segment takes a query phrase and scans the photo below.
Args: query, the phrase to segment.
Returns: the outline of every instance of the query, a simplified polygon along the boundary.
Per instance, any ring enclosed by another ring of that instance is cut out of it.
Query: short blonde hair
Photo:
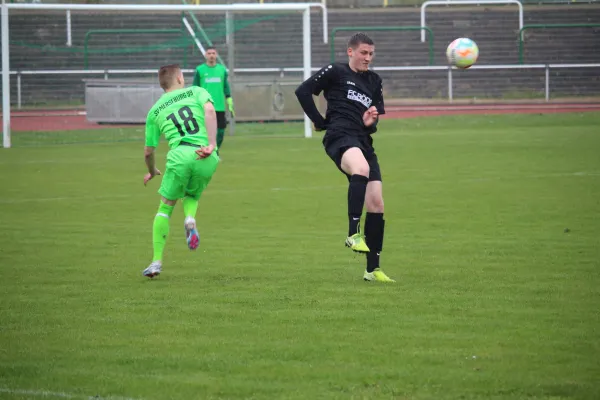
[[[177,76],[180,74],[181,70],[180,66],[177,64],[171,64],[160,67],[158,75],[159,75],[159,81],[160,85],[163,90],[167,90],[171,88],[175,83]]]

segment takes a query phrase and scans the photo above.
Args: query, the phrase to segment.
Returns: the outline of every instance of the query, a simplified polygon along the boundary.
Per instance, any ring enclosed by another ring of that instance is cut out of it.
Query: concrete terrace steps
[[[479,64],[514,64],[518,62],[517,32],[518,28],[516,6],[462,8],[432,7],[427,11],[427,23],[434,33],[434,49],[435,65],[445,65],[445,50],[448,43],[459,36],[467,36],[477,41],[481,51]],[[292,14],[264,19],[265,14],[248,14],[236,17],[238,22],[245,23],[263,17],[262,21],[247,26],[235,34],[235,66],[245,68],[280,67],[299,67],[302,63],[302,23],[300,15]],[[11,15],[10,35],[12,41],[28,43],[37,47],[11,45],[11,69],[83,69],[83,54],[79,52],[52,52],[42,46],[64,47],[66,37],[64,13],[36,13],[27,15]],[[525,63],[577,63],[600,62],[600,35],[589,29],[567,31],[566,30],[527,30],[524,52]],[[91,29],[155,29],[159,28],[180,29],[180,16],[172,14],[113,14],[73,14],[72,36],[73,45],[81,48],[86,32]],[[392,32],[369,32],[378,45],[375,66],[397,66],[426,65],[428,61],[428,44],[420,42],[420,31],[396,31]],[[189,68],[203,61],[198,51],[191,46],[187,48],[175,48],[126,54],[89,54],[89,67],[96,69],[113,68],[154,69],[163,64],[182,61],[185,53],[189,58]],[[355,25],[360,12],[360,26],[420,26],[419,8],[368,9],[360,10],[329,9],[329,30],[338,27]],[[383,73],[387,88],[399,96],[442,98],[447,95],[446,72],[411,71],[402,73]],[[83,85],[80,76],[27,76],[22,83],[24,103],[34,95],[73,99],[81,98]],[[554,23],[579,23],[600,22],[600,7],[574,6],[525,7],[525,24]],[[494,78],[500,87],[536,93],[543,89],[543,72],[498,71]],[[90,42],[90,49],[118,44],[129,47],[149,46],[174,39],[170,34],[95,36]],[[321,14],[314,12],[311,19],[312,64],[316,67],[330,63],[330,45],[322,42]],[[222,15],[197,15],[228,63],[225,39],[221,34],[223,22]],[[499,96],[499,90],[481,89],[484,85],[462,80],[458,72],[455,79],[457,94],[480,96],[483,90],[487,96]],[[345,61],[345,41],[352,32],[339,32],[334,42],[337,61]],[[580,77],[590,83],[588,93],[600,93],[600,84],[591,71],[581,71]],[[553,87],[565,86],[564,92],[568,94],[569,78],[559,74],[553,78]],[[470,70],[468,77],[489,80],[480,71]]]
[[[443,64],[446,44],[458,36],[468,36],[477,41],[482,51],[481,63],[512,63],[517,61],[517,14],[514,7],[485,8],[481,7],[468,11],[463,8],[440,7],[428,9],[427,23],[434,33],[434,51],[437,65]],[[302,49],[301,34],[301,19],[295,14],[256,23],[236,33],[236,65],[240,67],[289,66],[300,65]],[[566,49],[558,53],[566,57],[563,61],[591,62],[600,58],[600,51],[595,47],[600,40],[591,35],[585,36],[577,43],[572,43],[572,35],[565,31],[546,38],[538,31],[527,31],[526,57],[538,61],[548,57],[555,58],[556,49]],[[85,34],[89,29],[143,29],[160,27],[179,28],[181,24],[178,15],[146,15],[139,17],[132,14],[107,14],[102,16],[81,14],[73,17],[73,45],[82,47]],[[420,32],[368,32],[377,40],[378,62],[384,65],[423,65],[427,60],[427,44],[419,41]],[[39,44],[59,46],[64,45],[65,37],[63,15],[54,14],[37,14],[21,21],[15,15],[11,21],[11,39]],[[153,63],[181,61],[185,50],[176,48],[144,53],[120,54],[90,54],[90,68],[147,68]],[[563,7],[544,9],[526,9],[526,23],[561,22],[581,23],[600,20],[600,9]],[[31,54],[44,53],[36,62],[41,68],[81,68],[82,53],[61,54],[51,58],[44,50],[13,47],[11,54],[12,68],[32,68]],[[416,26],[420,24],[418,11],[414,9],[392,9],[385,13],[367,9],[362,11],[362,26]],[[96,36],[90,41],[90,50],[118,41],[131,46],[146,46],[153,41],[158,42],[175,39],[174,35]],[[330,62],[329,46],[322,43],[321,21],[316,12],[312,19],[313,62],[318,65]],[[330,10],[329,28],[352,25],[354,12]],[[336,40],[336,57],[345,58],[345,40],[351,32],[340,32]],[[208,30],[222,22],[222,18],[215,15],[199,15],[198,19]],[[214,37],[215,44],[223,47],[224,37]],[[282,37],[299,38],[290,42],[273,39]],[[249,19],[265,15],[244,14],[243,18]],[[193,56],[198,62],[200,58],[197,51]]]

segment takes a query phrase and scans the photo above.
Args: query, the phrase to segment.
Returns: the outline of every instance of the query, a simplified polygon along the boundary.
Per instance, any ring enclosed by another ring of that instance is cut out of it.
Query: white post
[[[310,78],[311,74],[311,63],[312,65],[311,56],[311,48],[310,25],[310,9],[306,8],[303,13],[303,80]],[[312,137],[312,122],[305,113],[304,118],[304,129],[305,137],[308,138]]]
[[[186,17],[182,17],[184,18],[182,20],[185,26],[189,33],[192,37],[201,53],[203,55],[205,54],[205,50],[201,43],[197,37],[193,29],[189,23]]]
[[[66,22],[67,36],[67,40],[66,45],[69,47],[73,46],[72,45],[72,39],[71,20],[71,12],[72,11],[68,10],[66,12]]]
[[[545,101],[548,102],[549,102],[550,98],[550,89],[549,84],[550,76],[549,71],[550,73],[550,66],[547,64],[545,67]]]
[[[10,116],[10,88],[9,41],[9,18],[8,9],[6,4],[2,4],[1,15],[1,38],[2,60],[2,84],[3,88],[2,95],[2,104],[3,120],[2,124],[3,128],[3,148],[11,148]]]
[[[328,17],[326,4],[326,0],[322,0],[321,7],[323,15],[323,40],[324,44],[328,44]]]
[[[227,11],[225,14],[226,37],[226,44],[229,45],[232,38],[232,35],[234,31],[233,18],[231,11]]]
[[[519,9],[519,29],[523,28],[523,7],[522,3],[518,0],[429,0],[424,2],[421,6],[421,10],[420,14],[421,18],[421,27],[426,27],[426,22],[425,11],[428,5],[468,5],[491,4],[516,4]],[[426,38],[426,30],[422,29],[421,32],[421,42],[425,42]]]
[[[19,72],[17,72],[17,108],[20,110],[22,107],[21,88],[21,73]]]
[[[453,84],[452,80],[453,76],[452,75],[452,68],[450,65],[448,68],[448,98],[450,103],[454,102],[453,101]]]
[[[233,21],[234,15],[231,11],[227,11],[225,15],[226,29],[226,41],[228,53],[228,67],[229,81],[232,98],[233,96],[233,86],[235,79],[235,72],[234,68],[235,62],[234,45],[235,47],[234,38],[234,23]],[[235,133],[235,119],[230,113],[229,128],[229,135],[233,136]]]
[[[4,86],[3,95],[3,121],[4,143],[10,145],[10,122],[9,59],[8,20],[9,9],[31,10],[111,11],[115,12],[132,11],[151,11],[155,12],[168,11],[195,11],[199,12],[206,11],[257,11],[261,12],[278,11],[303,11],[303,69],[305,80],[310,77],[311,69],[310,8],[317,7],[323,10],[323,39],[327,44],[327,11],[324,0],[318,3],[312,3],[251,4],[189,5],[150,5],[128,4],[79,4],[17,3],[5,4],[3,0],[1,21],[2,25],[2,78]],[[310,120],[305,115],[305,136],[312,137],[312,132]]]

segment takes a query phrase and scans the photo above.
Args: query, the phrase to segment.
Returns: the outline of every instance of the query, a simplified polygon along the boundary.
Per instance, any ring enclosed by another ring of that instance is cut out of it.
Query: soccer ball
[[[457,68],[466,69],[473,65],[477,60],[479,53],[478,45],[472,40],[468,38],[459,38],[451,42],[447,48],[446,55],[449,63]]]

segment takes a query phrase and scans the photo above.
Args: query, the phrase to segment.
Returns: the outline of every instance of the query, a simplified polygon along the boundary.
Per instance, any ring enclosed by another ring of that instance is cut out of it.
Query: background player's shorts
[[[369,136],[364,139],[359,137],[346,134],[330,134],[329,132],[323,137],[323,142],[326,152],[336,165],[340,171],[346,175],[349,180],[351,175],[346,174],[341,167],[341,163],[342,157],[345,151],[353,147],[356,147],[360,149],[369,165],[370,170],[369,177],[369,181],[382,181],[382,178],[378,159],[372,146],[372,140]]]
[[[169,200],[176,200],[187,196],[199,199],[202,192],[206,188],[215,172],[219,162],[218,156],[215,151],[208,157],[201,160],[196,160],[197,156],[195,152],[199,147],[185,146],[181,145],[176,148],[169,151],[167,155],[167,162],[163,178],[158,193]]]
[[[225,111],[216,111],[217,123],[217,128],[220,129],[226,129],[227,125],[226,114],[225,116]]]

